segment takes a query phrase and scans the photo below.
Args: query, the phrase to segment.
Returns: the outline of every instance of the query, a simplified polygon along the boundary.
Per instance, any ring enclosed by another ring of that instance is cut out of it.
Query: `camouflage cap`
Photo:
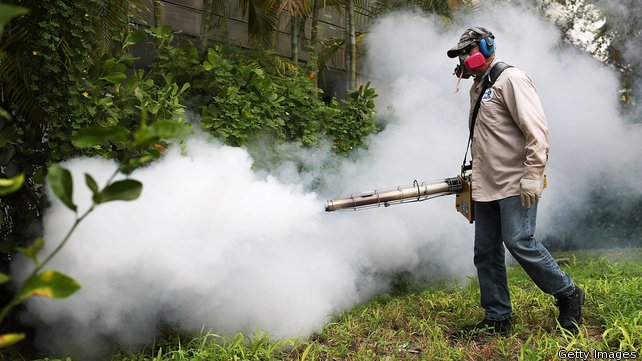
[[[494,39],[494,35],[489,31],[482,27],[468,28],[461,36],[456,46],[450,49],[447,53],[448,57],[453,58],[459,56],[462,50],[472,45],[477,43],[481,39],[483,35],[485,35]]]

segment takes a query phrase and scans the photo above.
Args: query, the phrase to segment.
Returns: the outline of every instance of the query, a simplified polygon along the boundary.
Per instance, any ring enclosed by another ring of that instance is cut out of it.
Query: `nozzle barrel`
[[[461,191],[462,187],[461,179],[457,177],[446,179],[442,181],[424,182],[420,183],[416,181],[411,185],[392,188],[357,194],[326,201],[325,210],[329,212],[344,209],[352,209],[356,210],[361,208],[387,206],[404,203],[416,202],[421,201],[439,196],[451,194]]]

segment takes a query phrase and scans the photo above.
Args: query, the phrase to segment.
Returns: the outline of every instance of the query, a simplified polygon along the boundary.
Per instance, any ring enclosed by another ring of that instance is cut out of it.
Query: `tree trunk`
[[[315,51],[318,44],[318,36],[319,18],[319,14],[320,8],[319,4],[320,0],[312,0],[312,12],[311,31],[310,44],[312,49]]]
[[[211,27],[211,22],[212,6],[213,0],[203,0],[201,23],[199,38],[199,47],[203,52],[207,46],[208,40],[208,35],[210,31]]]
[[[161,25],[162,21],[162,1],[160,0],[154,0],[154,26],[157,27]]]
[[[318,88],[318,78],[319,74],[318,63],[319,52],[318,45],[318,39],[319,17],[320,8],[319,4],[321,0],[312,0],[312,16],[311,29],[309,57],[309,66],[311,70],[312,74],[311,75],[314,86]],[[310,62],[314,62],[311,65]]]
[[[354,7],[353,0],[346,0],[346,27],[348,43],[345,50],[346,66],[346,93],[356,87],[356,34],[354,18]]]
[[[291,42],[292,60],[297,66],[298,64],[298,20],[296,16],[297,15],[291,15],[290,19],[291,27]]]

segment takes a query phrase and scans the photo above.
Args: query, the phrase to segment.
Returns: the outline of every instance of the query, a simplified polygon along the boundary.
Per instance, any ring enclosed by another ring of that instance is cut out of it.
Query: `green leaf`
[[[107,81],[113,84],[121,84],[126,78],[126,74],[122,72],[113,72],[101,78],[102,79]]]
[[[73,279],[55,270],[47,270],[29,278],[24,284],[18,295],[19,302],[21,302],[33,296],[37,296],[49,298],[65,298],[76,292],[81,286]]]
[[[40,185],[44,184],[47,173],[47,169],[45,167],[41,167],[35,174],[33,174],[31,178],[33,182]]]
[[[161,105],[162,104],[157,103],[152,101],[148,106],[149,113],[156,115],[160,109]]]
[[[21,188],[24,183],[25,177],[24,172],[14,177],[7,179],[3,179],[5,178],[0,179],[0,197],[17,191]]]
[[[116,63],[112,69],[111,68],[111,73],[125,73],[127,70],[127,65],[123,63]]]
[[[201,127],[205,129],[208,129],[216,125],[218,120],[212,117],[206,116],[207,117],[202,117],[200,120]]]
[[[124,39],[122,47],[124,48],[128,46],[133,45],[137,43],[145,37],[144,33],[140,31],[133,31],[135,32],[128,33]]]
[[[191,127],[185,123],[177,123],[173,121],[157,121],[146,127],[143,127],[137,130],[134,136],[136,145],[141,145],[146,146],[158,141],[161,139],[178,138],[182,137],[191,133]]]
[[[38,252],[41,250],[44,245],[44,240],[41,238],[37,238],[31,246],[25,248],[23,247],[16,247],[16,251],[17,251],[28,256],[29,257],[33,260],[35,264],[39,263],[37,256]]]
[[[164,36],[168,36],[172,34],[172,29],[170,26],[166,25],[165,25],[160,28],[160,34]]]
[[[74,135],[72,141],[74,145],[81,148],[88,147],[92,147],[98,145],[105,145],[109,142],[123,142],[127,141],[130,132],[126,127],[115,125],[117,126],[106,127],[95,125],[80,130]]]
[[[117,61],[117,63],[122,63],[130,65],[134,63],[133,62],[140,59],[140,57],[136,57],[129,53],[123,53],[125,54],[121,55]]]
[[[107,70],[111,70],[116,64],[116,60],[112,58],[109,58],[108,60],[107,58],[103,64],[103,67]]]
[[[0,108],[0,117],[4,118],[5,119],[9,120],[11,119],[11,115],[5,110],[2,108]]]
[[[10,333],[8,334],[4,334],[0,335],[0,348],[4,348],[13,345],[22,340],[27,336],[23,333]],[[1,9],[0,7],[0,11],[2,11]]]
[[[0,284],[2,284],[8,282],[10,279],[11,278],[7,275],[3,273],[0,273]]]
[[[57,164],[53,164],[49,167],[47,179],[50,186],[55,195],[69,208],[76,212],[77,208],[73,201],[73,183],[71,173]]]
[[[86,173],[85,174],[85,178],[86,184],[90,190],[91,190],[94,195],[98,193],[99,193],[99,188],[96,182],[92,176]]]
[[[4,147],[8,144],[16,144],[15,141],[20,138],[16,136],[16,129],[13,127],[9,127],[0,131],[0,148]],[[9,161],[14,156],[16,152],[15,147],[9,147],[1,150],[0,153],[0,165],[6,165]]]
[[[94,195],[93,199],[96,204],[119,200],[124,201],[129,201],[137,199],[140,195],[142,191],[142,183],[138,181],[130,179],[117,181],[104,188],[101,192]]]
[[[128,78],[127,83],[124,90],[126,94],[131,94],[134,90],[139,85],[139,81],[137,77],[135,75]]]
[[[181,94],[190,87],[190,83],[185,83],[182,87],[178,94],[179,95]]]
[[[2,33],[6,24],[8,24],[11,19],[18,16],[28,13],[28,9],[23,7],[13,6],[4,4],[0,4],[0,33]]]
[[[108,107],[112,105],[113,105],[113,101],[112,97],[107,96],[102,98],[96,104],[104,107]]]

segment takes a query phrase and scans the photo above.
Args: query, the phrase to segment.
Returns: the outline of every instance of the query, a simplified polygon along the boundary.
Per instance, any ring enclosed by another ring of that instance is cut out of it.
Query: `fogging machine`
[[[339,210],[358,210],[368,208],[382,207],[387,207],[391,205],[418,202],[438,197],[454,194],[456,210],[464,216],[472,224],[474,220],[474,212],[473,205],[470,173],[461,172],[462,174],[455,177],[449,178],[439,181],[418,182],[416,179],[411,185],[401,186],[385,189],[376,190],[369,192],[353,194],[332,200],[326,200],[325,209],[328,212]]]

